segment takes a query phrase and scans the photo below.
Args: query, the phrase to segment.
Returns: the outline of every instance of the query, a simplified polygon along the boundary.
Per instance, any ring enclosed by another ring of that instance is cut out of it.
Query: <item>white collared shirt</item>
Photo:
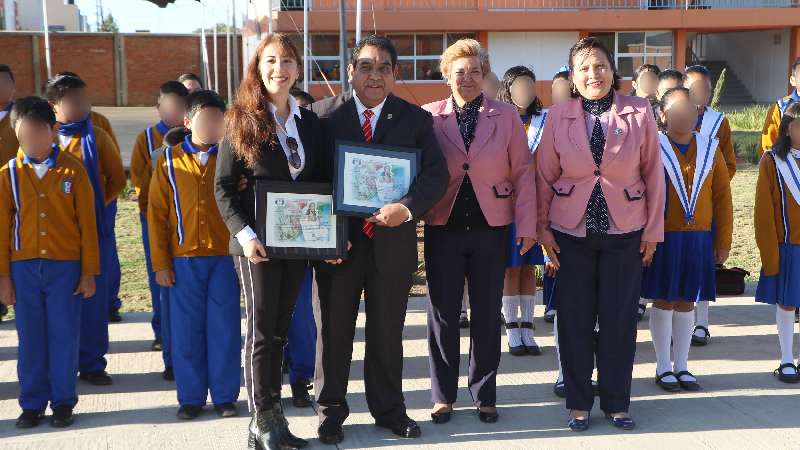
[[[382,109],[385,105],[386,99],[383,100],[380,104],[373,108],[368,108],[363,104],[355,93],[353,96],[355,103],[360,125],[363,127],[365,119],[364,112],[369,109],[374,113],[371,119],[370,119],[373,137],[377,127],[378,121],[380,117]]]
[[[296,179],[305,167],[305,157],[304,148],[299,133],[296,122],[296,118],[300,120],[301,116],[300,108],[294,97],[289,95],[288,100],[290,112],[285,124],[278,124],[279,119],[276,114],[277,108],[274,104],[270,103],[270,109],[276,122],[276,130],[279,140],[287,159],[289,171],[292,179]],[[297,151],[301,162],[300,167],[296,168],[291,165],[291,151],[287,143],[287,135],[294,138],[298,145]]]
[[[66,136],[59,134],[58,136],[62,149],[66,149],[72,139],[72,136]]]

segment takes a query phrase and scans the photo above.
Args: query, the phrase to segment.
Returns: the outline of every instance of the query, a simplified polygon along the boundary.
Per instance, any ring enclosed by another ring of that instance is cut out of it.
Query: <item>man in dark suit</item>
[[[449,179],[448,171],[432,127],[432,118],[429,113],[391,94],[396,75],[397,53],[390,40],[372,35],[357,44],[348,67],[348,74],[354,92],[320,101],[312,105],[312,110],[320,116],[332,140],[343,140],[421,149],[420,170],[407,195],[395,203],[387,204],[368,219],[351,218],[349,222],[349,241],[351,246],[347,260],[320,263],[315,266],[318,297],[315,301],[318,329],[315,387],[320,416],[319,437],[324,444],[337,444],[343,440],[342,424],[349,413],[346,397],[356,321],[362,290],[365,294],[366,324],[366,346],[364,369],[367,404],[377,424],[402,437],[419,437],[421,433],[417,424],[407,416],[402,389],[403,348],[402,337],[408,297],[417,263],[416,221],[443,196]],[[331,141],[328,167],[333,175],[335,149]]]

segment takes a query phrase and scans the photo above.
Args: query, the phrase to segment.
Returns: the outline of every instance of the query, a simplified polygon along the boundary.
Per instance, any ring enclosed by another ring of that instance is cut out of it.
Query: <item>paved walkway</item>
[[[428,416],[430,384],[428,370],[424,298],[411,298],[405,331],[404,385],[410,415],[421,423],[423,438],[416,440],[401,440],[373,425],[366,407],[362,374],[364,315],[360,315],[351,377],[349,402],[353,413],[345,426],[346,439],[339,448],[493,448],[512,449],[545,448],[635,448],[639,449],[700,448],[798,448],[800,437],[800,387],[779,383],[771,374],[777,365],[778,352],[773,308],[753,303],[751,296],[719,300],[711,309],[713,342],[706,348],[691,348],[690,365],[704,389],[697,393],[666,394],[653,384],[654,354],[646,321],[640,324],[634,378],[632,412],[640,425],[634,432],[618,432],[601,419],[602,414],[596,406],[592,429],[579,435],[565,430],[566,414],[562,401],[550,392],[556,376],[552,326],[541,321],[541,306],[537,306],[536,333],[544,352],[540,357],[513,357],[504,352],[497,384],[501,421],[493,425],[480,423],[469,405],[469,393],[462,388],[455,418],[448,425],[432,425]],[[13,322],[0,323],[0,449],[244,449],[248,419],[244,402],[239,402],[243,417],[221,420],[208,408],[195,422],[179,422],[175,419],[176,399],[173,385],[161,379],[160,354],[149,351],[151,336],[147,313],[126,314],[124,323],[112,325],[109,370],[115,377],[112,387],[93,387],[79,383],[80,400],[74,427],[57,431],[45,423],[33,431],[18,431],[13,425],[17,415],[16,338]],[[304,438],[314,439],[317,420],[312,409],[298,410],[288,405],[287,410],[294,432]],[[465,374],[468,330],[462,333],[462,370]],[[313,439],[310,448],[325,448]],[[240,399],[247,397],[243,386]]]

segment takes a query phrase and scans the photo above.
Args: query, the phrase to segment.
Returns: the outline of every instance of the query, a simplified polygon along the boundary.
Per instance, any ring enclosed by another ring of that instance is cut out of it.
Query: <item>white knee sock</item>
[[[709,301],[697,301],[695,310],[696,312],[696,317],[695,326],[702,326],[706,328],[710,327],[709,326]],[[705,337],[705,332],[699,329],[695,334],[701,337]]]
[[[519,323],[518,312],[520,304],[520,296],[515,295],[513,296],[502,296],[502,310],[504,319],[507,324],[512,323]],[[506,328],[506,334],[509,342],[509,346],[516,347],[522,345],[521,334],[519,328]]]
[[[528,322],[533,323],[535,296],[533,295],[519,295],[520,302],[521,314],[521,322]],[[520,328],[523,344],[527,346],[537,346],[534,336],[534,330],[530,328]]]
[[[781,355],[781,364],[794,362],[793,355],[794,325],[794,311],[786,311],[781,308],[776,306],[776,319]],[[794,372],[786,371],[790,373]]]
[[[554,316],[554,337],[556,353],[558,370],[558,374],[557,383],[563,381],[563,373],[560,358],[559,341],[558,343],[557,313]]]
[[[691,343],[691,339],[694,322],[693,311],[684,312],[674,311],[672,319],[672,335],[674,358],[674,372],[688,371],[688,356]],[[681,381],[696,381],[687,377],[683,377]]]
[[[670,346],[672,337],[672,322],[673,310],[664,310],[654,307],[651,311],[649,318],[650,329],[657,360],[656,374],[660,375],[671,370]],[[663,380],[666,382],[676,382],[677,380],[673,377],[668,377]]]

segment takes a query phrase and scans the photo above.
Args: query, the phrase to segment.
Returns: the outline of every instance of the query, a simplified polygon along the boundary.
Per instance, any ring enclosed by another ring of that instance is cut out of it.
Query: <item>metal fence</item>
[[[363,5],[364,10],[377,9],[384,11],[421,11],[434,10],[451,11],[482,10],[566,11],[577,10],[635,10],[714,9],[773,8],[783,8],[800,7],[800,0],[384,0],[373,6],[372,0],[364,0]],[[339,11],[339,0],[308,0],[312,11]],[[280,0],[280,10],[302,10],[304,0]],[[345,9],[352,12],[355,8],[355,0],[345,0]]]

